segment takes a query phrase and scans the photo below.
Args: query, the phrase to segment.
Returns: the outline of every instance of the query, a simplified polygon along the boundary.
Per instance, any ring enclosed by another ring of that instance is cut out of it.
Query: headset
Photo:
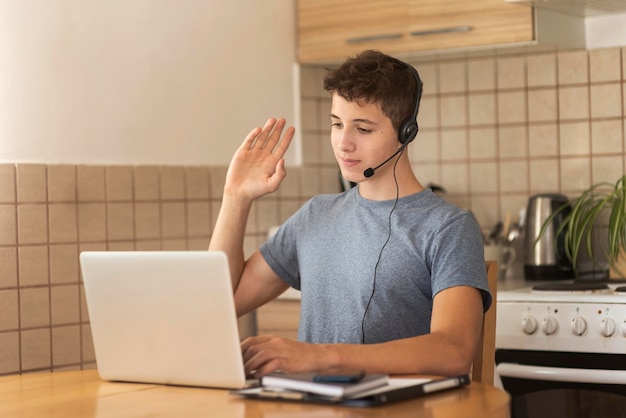
[[[398,140],[402,145],[398,150],[383,162],[374,168],[370,167],[363,172],[364,177],[368,178],[374,175],[375,171],[391,160],[394,157],[403,151],[409,143],[414,140],[419,130],[418,125],[416,120],[421,100],[423,84],[416,69],[407,63],[403,63],[409,70],[413,76],[416,83],[416,100],[412,115],[403,121],[400,125],[398,131]]]
[[[411,71],[416,83],[416,102],[411,116],[402,122],[398,130],[398,139],[401,144],[407,144],[414,140],[418,132],[418,125],[416,119],[418,114],[422,93],[422,82],[416,69],[411,65],[405,63],[406,67]]]

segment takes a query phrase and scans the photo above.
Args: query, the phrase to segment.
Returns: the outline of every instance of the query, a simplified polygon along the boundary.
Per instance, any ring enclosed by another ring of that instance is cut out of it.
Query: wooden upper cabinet
[[[502,0],[298,0],[298,56],[301,63],[342,60],[365,49],[379,49],[387,53],[394,54],[496,45],[506,43],[528,42],[533,40],[533,13],[531,8],[507,3]]]

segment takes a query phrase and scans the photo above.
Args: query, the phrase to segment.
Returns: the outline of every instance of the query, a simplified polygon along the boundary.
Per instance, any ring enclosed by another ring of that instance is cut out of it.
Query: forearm
[[[468,373],[471,367],[476,344],[472,342],[452,341],[444,335],[432,334],[398,340],[377,344],[337,344],[324,346],[326,353],[325,357],[326,368],[355,369],[361,369],[371,373],[404,374],[457,375]]]
[[[238,199],[225,194],[223,198],[222,203],[208,248],[211,251],[223,251],[228,255],[230,272],[233,283],[233,288],[236,289],[243,271],[245,260],[243,246],[247,221],[252,205],[252,200],[244,199]]]

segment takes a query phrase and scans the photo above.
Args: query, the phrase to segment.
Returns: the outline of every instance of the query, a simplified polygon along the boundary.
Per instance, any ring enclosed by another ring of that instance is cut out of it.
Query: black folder
[[[376,406],[415,398],[438,392],[464,387],[470,383],[469,374],[460,376],[430,379],[390,379],[389,384],[347,397],[330,397],[297,391],[283,390],[261,386],[233,391],[231,393],[250,399],[327,404],[362,407]]]

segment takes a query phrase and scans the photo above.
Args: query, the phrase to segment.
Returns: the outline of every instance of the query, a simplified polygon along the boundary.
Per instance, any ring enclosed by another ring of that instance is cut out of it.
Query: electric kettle
[[[557,236],[556,232],[567,214],[571,212],[567,197],[561,194],[540,194],[529,197],[526,214],[524,245],[524,270],[525,278],[529,280],[557,280],[574,278],[574,274],[572,264],[566,256],[564,248],[564,230]],[[540,240],[537,240],[544,222],[562,205],[567,205],[566,209],[562,210],[555,218]]]

